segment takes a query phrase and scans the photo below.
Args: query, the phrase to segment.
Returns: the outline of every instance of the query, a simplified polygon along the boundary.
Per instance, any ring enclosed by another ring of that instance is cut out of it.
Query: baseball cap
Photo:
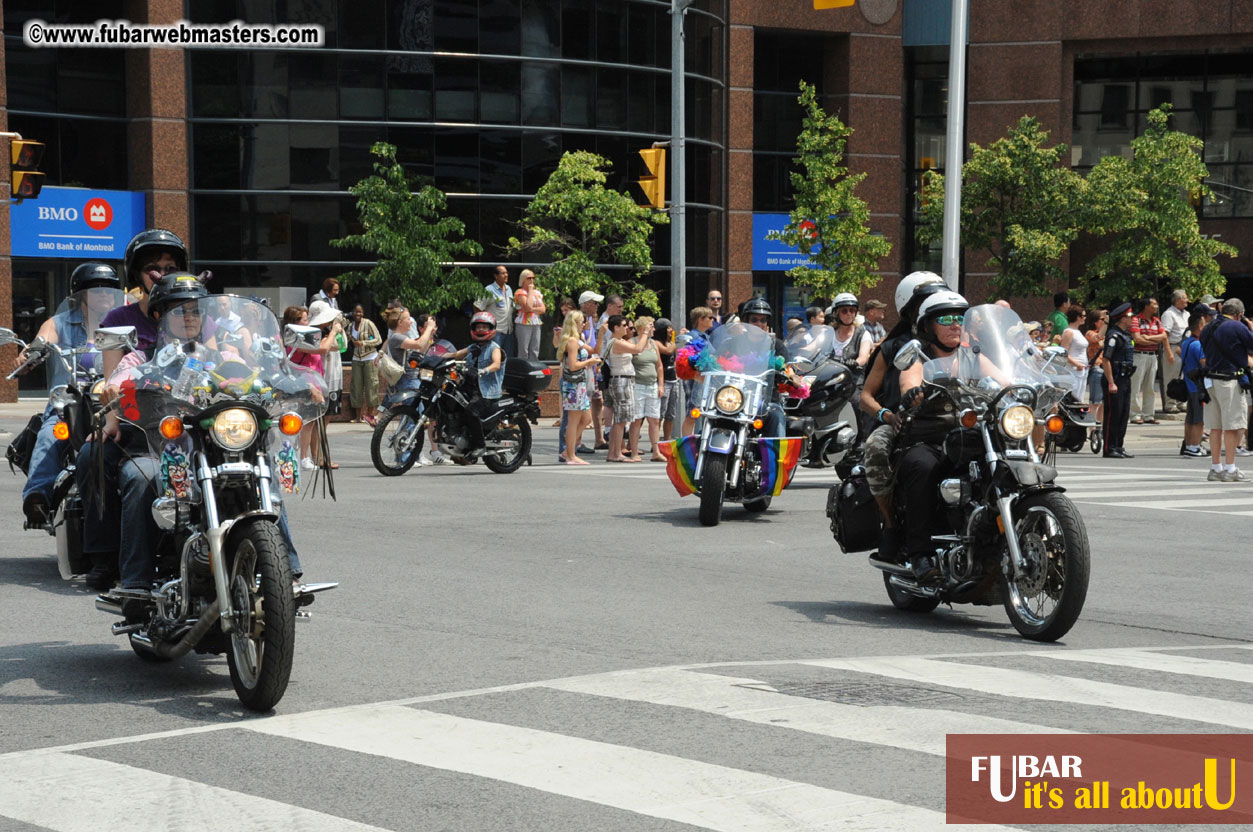
[[[579,297],[579,304],[580,306],[591,301],[598,303],[604,302],[604,296],[589,290],[582,293]]]
[[[879,300],[872,299],[865,301],[865,307],[867,310],[872,309],[885,309],[887,305],[885,302]]]

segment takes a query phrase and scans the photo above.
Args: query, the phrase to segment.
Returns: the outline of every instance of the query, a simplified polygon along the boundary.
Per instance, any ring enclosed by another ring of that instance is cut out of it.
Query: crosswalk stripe
[[[165,832],[172,829],[193,829],[208,832],[238,832],[242,830],[308,830],[312,832],[381,832],[379,828],[309,809],[109,761],[70,754],[29,754],[0,761],[0,815],[56,832],[99,832],[102,828],[134,832]]]
[[[1090,649],[1091,650],[1040,652],[1032,656],[1052,660],[1095,664],[1184,675],[1253,684],[1253,664],[1200,658],[1191,656],[1132,649],[1112,649],[1108,650]]]
[[[1194,496],[1203,492],[1207,489],[1215,492],[1220,491],[1230,495],[1232,490],[1223,488],[1223,483],[1209,483],[1201,482],[1172,484],[1167,487],[1137,490],[1133,489],[1103,490],[1087,490],[1083,488],[1066,487],[1066,494],[1072,499],[1080,499],[1084,500],[1100,497],[1111,497],[1124,496],[1130,499],[1138,499],[1144,496],[1160,496],[1164,493],[1169,493],[1177,489],[1189,489],[1187,496]],[[1253,491],[1239,491],[1235,493],[1245,493],[1253,495]]]
[[[972,690],[995,695],[1110,708],[1253,730],[1253,704],[1181,694],[1052,674],[918,658],[889,658],[802,660],[797,663],[954,688]]]
[[[948,710],[884,705],[853,705],[780,694],[767,684],[750,678],[737,678],[669,668],[632,671],[547,683],[543,686],[558,690],[695,710],[732,719],[842,739],[909,750],[944,757],[947,733],[1070,733],[1061,729]]]
[[[1233,499],[1205,499],[1138,501],[1133,504],[1136,508],[1142,508],[1147,510],[1164,509],[1210,508],[1224,506],[1248,506],[1253,503],[1253,495],[1247,493]],[[1115,502],[1091,501],[1098,505],[1130,505],[1127,503]]]
[[[945,821],[941,812],[684,758],[548,732],[404,707],[386,707],[329,717],[315,713],[247,723],[250,730],[497,780],[650,816],[726,832],[834,827],[847,830],[909,830],[940,827]]]

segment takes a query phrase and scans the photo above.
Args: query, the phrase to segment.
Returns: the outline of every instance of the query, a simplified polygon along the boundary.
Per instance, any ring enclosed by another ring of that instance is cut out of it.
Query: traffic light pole
[[[951,15],[949,73],[945,166],[945,203],[944,207],[942,269],[944,280],[950,290],[959,291],[961,246],[960,225],[962,182],[962,166],[964,155],[964,121],[965,83],[968,0],[952,0]]]
[[[685,184],[685,51],[683,23],[687,10],[695,0],[671,0],[672,35],[671,40],[671,140],[670,145],[671,167],[670,175],[671,199],[671,270],[670,303],[671,319],[676,331],[686,325],[685,273],[686,269]]]

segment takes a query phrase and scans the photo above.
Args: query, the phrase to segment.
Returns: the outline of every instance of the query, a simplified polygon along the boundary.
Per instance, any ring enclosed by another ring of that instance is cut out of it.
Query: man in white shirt
[[[1188,298],[1186,291],[1181,289],[1173,291],[1170,305],[1161,316],[1162,326],[1166,330],[1168,341],[1171,347],[1162,366],[1163,377],[1162,386],[1163,392],[1168,382],[1181,376],[1182,362],[1180,345],[1187,329],[1189,315],[1187,310]],[[1167,402],[1168,412],[1183,412],[1184,404],[1171,400]]]
[[[495,281],[484,287],[484,296],[474,303],[476,309],[493,314],[497,322],[496,334],[494,339],[504,351],[507,357],[516,357],[516,350],[513,329],[516,311],[513,294],[508,284],[509,274],[505,265],[498,265],[495,270]]]

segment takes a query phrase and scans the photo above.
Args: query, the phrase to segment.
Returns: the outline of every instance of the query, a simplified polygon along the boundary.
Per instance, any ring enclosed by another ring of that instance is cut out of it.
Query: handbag
[[[404,374],[404,369],[390,354],[385,351],[380,351],[377,365],[378,369],[379,378],[389,387],[399,381]]]
[[[37,440],[38,433],[42,426],[43,418],[42,414],[33,415],[28,423],[12,441],[6,451],[6,458],[12,472],[16,468],[20,469],[24,474],[28,474],[29,466]]]
[[[1186,382],[1183,378],[1174,378],[1167,383],[1166,392],[1168,397],[1176,401],[1185,402],[1188,400],[1188,392]]]

